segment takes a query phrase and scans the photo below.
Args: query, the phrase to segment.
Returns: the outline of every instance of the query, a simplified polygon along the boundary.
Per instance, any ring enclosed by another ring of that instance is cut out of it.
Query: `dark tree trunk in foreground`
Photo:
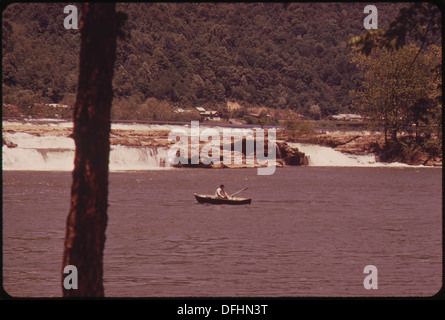
[[[109,154],[110,112],[113,93],[112,88],[113,69],[115,60],[117,31],[115,4],[88,3],[82,5],[81,40],[78,88],[73,117],[74,124],[73,135],[76,147],[71,196],[71,205],[69,214],[67,219],[62,271],[65,266],[74,265],[78,272],[78,289],[64,289],[63,280],[67,275],[62,273],[62,283],[63,297],[99,297],[104,296],[103,277],[103,254],[107,221],[108,175]]]

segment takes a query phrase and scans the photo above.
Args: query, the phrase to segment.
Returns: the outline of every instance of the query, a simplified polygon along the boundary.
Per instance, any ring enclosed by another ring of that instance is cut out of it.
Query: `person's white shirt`
[[[225,187],[221,186],[219,187],[218,187],[215,193],[215,196],[219,198],[228,198],[228,196],[226,192],[225,193],[224,188]]]

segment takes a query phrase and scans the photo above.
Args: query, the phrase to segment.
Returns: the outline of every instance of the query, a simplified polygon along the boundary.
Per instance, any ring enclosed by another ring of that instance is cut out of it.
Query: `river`
[[[110,165],[109,207],[104,258],[104,279],[105,295],[109,297],[390,297],[434,296],[442,285],[442,168],[413,167],[399,164],[382,165],[369,156],[355,157],[317,146],[299,144],[299,148],[310,156],[309,166],[277,168],[273,175],[259,176],[256,169],[182,169],[163,166],[167,152],[143,148],[115,148]],[[31,137],[18,132],[4,135],[11,141],[19,143],[17,148],[3,148],[3,288],[13,297],[60,297],[63,244],[66,218],[69,210],[73,147],[69,138],[57,137]],[[221,182],[229,193],[248,188],[238,195],[252,198],[252,204],[240,206],[197,204],[193,192],[213,194]],[[366,276],[365,266],[375,266],[373,283],[378,285],[378,289],[365,289]]]
[[[104,256],[104,283],[106,297],[235,296],[290,296],[431,296],[441,288],[442,254],[442,221],[441,168],[362,168],[310,167],[278,168],[272,176],[258,176],[255,169],[177,169],[110,173],[109,218]],[[5,171],[3,175],[3,264],[4,288],[10,295],[20,297],[56,297],[61,295],[61,266],[66,217],[68,213],[71,176],[69,172]],[[241,195],[253,198],[252,204],[243,206],[217,206],[197,204],[192,193],[212,193],[221,182],[229,193],[248,187]],[[368,290],[363,287],[366,265],[375,265],[378,271],[378,290]]]

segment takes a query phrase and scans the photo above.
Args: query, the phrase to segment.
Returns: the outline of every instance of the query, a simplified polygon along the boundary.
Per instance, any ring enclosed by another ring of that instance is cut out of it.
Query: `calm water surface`
[[[104,283],[106,296],[119,297],[225,296],[276,297],[327,296],[432,296],[442,287],[442,168],[372,168],[294,167],[277,169],[273,176],[258,176],[255,169],[181,169],[111,173],[106,247],[104,255]],[[20,297],[44,297],[61,296],[61,268],[66,217],[69,211],[71,172],[21,172],[5,171],[3,177],[3,286],[10,295]],[[193,193],[213,193],[222,182],[229,194],[248,186],[240,195],[253,198],[252,205],[238,206],[196,204]],[[363,284],[366,275],[362,272],[366,265],[375,265],[378,270],[378,290],[365,290]]]

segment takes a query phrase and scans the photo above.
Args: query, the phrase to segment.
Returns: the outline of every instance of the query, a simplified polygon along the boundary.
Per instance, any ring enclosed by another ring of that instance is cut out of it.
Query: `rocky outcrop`
[[[359,155],[363,155],[373,153],[378,149],[378,147],[383,141],[381,134],[364,133],[352,132],[337,132],[326,134],[327,133],[320,134],[317,138],[317,143],[324,146],[331,147],[335,150],[340,152]]]
[[[277,158],[282,161],[283,164],[286,165],[292,166],[299,165],[308,165],[308,157],[303,153],[298,150],[298,148],[293,147],[289,146],[286,142],[282,141],[277,141]]]
[[[110,133],[110,145],[120,145],[132,147],[151,146],[160,147],[164,147],[168,146],[173,143],[168,140],[169,130],[160,130],[156,129],[150,130],[134,130],[116,129],[112,129]]]
[[[223,155],[224,145],[220,144],[220,161],[216,164],[212,163],[208,164],[204,164],[199,158],[192,161],[191,156],[175,165],[175,167],[202,168],[250,168],[263,167],[268,165],[258,163],[256,159],[256,146],[255,142],[253,143],[254,149],[254,154],[249,154],[247,150],[247,140],[243,138],[241,152],[241,163],[235,163],[235,161],[231,161],[228,163],[224,159]],[[276,141],[276,155],[275,159],[270,161],[275,161],[275,166],[278,167],[289,166],[308,165],[308,159],[306,155],[298,150],[297,148],[289,146],[285,141]],[[233,141],[230,146],[231,154],[231,160],[235,159],[234,145]],[[248,163],[247,158],[253,158],[255,163]],[[263,149],[268,150],[267,140]],[[201,150],[204,143],[200,145],[199,151]],[[190,149],[189,151],[189,156],[191,154]],[[268,155],[266,152],[266,158]]]
[[[17,144],[9,141],[6,141],[3,137],[2,139],[2,144],[5,145],[9,148],[14,148],[18,146]]]

